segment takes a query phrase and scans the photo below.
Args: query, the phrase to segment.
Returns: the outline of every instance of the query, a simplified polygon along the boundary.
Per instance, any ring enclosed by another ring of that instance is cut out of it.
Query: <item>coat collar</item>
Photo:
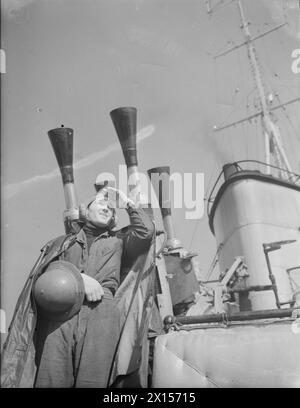
[[[83,229],[80,229],[78,233],[76,235],[76,241],[82,245],[85,245],[87,242],[85,233]],[[97,240],[101,238],[107,238],[115,234],[109,231],[106,231],[104,232],[95,238],[95,240]]]

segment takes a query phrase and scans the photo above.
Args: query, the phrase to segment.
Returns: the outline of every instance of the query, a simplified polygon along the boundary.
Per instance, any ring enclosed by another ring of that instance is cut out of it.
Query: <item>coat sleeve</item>
[[[130,220],[130,225],[127,232],[124,237],[124,242],[123,253],[125,257],[129,260],[135,258],[148,249],[151,243],[155,228],[153,223],[149,217],[146,213],[142,208],[138,208],[128,207],[127,210]]]

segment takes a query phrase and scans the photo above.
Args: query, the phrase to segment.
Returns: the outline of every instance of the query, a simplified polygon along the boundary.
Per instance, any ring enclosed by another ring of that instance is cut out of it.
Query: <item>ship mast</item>
[[[266,97],[261,73],[259,67],[255,48],[249,28],[249,24],[245,19],[244,13],[241,0],[237,0],[238,7],[242,24],[241,28],[243,29],[250,62],[259,97],[260,105],[262,114],[261,116],[262,124],[265,140],[265,160],[268,165],[270,164],[271,153],[270,144],[272,143],[274,147],[274,158],[277,165],[282,168],[283,167],[289,171],[292,172],[290,164],[288,160],[282,144],[279,127],[272,120]],[[268,166],[268,173],[270,173],[270,167]]]
[[[230,49],[216,56],[216,58],[224,55],[240,47],[245,45],[247,48],[251,69],[258,93],[260,107],[260,111],[257,113],[241,120],[232,123],[222,127],[215,127],[216,131],[222,130],[258,116],[260,116],[265,140],[265,161],[267,165],[267,173],[270,174],[271,170],[270,166],[272,157],[275,165],[290,172],[281,171],[279,175],[283,178],[288,178],[291,182],[295,181],[295,177],[283,146],[279,128],[273,121],[271,111],[284,106],[288,104],[299,100],[300,98],[285,103],[285,104],[274,107],[270,107],[267,101],[262,75],[259,67],[257,54],[254,44],[255,40],[281,27],[286,24],[281,24],[255,37],[252,37],[249,28],[249,24],[246,20],[241,0],[237,0],[238,9],[241,21],[241,28],[243,31],[245,42]],[[226,4],[233,3],[231,1]],[[209,11],[211,14],[211,9]]]

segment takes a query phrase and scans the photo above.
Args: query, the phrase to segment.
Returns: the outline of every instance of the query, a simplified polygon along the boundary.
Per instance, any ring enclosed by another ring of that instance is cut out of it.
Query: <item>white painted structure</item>
[[[300,188],[284,182],[279,183],[273,178],[256,175],[253,179],[249,171],[249,177],[241,171],[232,176],[218,193],[219,197],[215,202],[211,220],[218,246],[222,245],[219,258],[220,271],[230,267],[236,256],[244,256],[249,275],[248,285],[267,285],[271,284],[268,274],[268,270],[265,255],[263,251],[263,243],[268,243],[286,240],[297,240],[294,244],[284,245],[278,250],[269,253],[271,266],[278,288],[279,298],[281,302],[289,301],[293,295],[289,277],[286,270],[293,267],[300,266]],[[273,291],[251,292],[249,296],[253,310],[271,309],[276,308],[275,299]]]

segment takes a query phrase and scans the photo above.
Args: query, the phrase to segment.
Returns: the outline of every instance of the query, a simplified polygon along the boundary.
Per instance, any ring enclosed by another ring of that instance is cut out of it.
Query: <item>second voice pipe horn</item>
[[[138,162],[137,161],[136,134],[137,124],[137,109],[134,107],[121,107],[115,109],[110,112],[110,115],[117,133],[120,142],[127,167],[137,166]]]
[[[163,217],[171,214],[170,190],[169,186],[170,172],[170,166],[162,166],[158,167],[152,168],[147,171],[149,177],[152,183],[156,196],[158,200],[161,211]]]
[[[159,202],[160,207],[163,220],[164,227],[167,235],[166,247],[171,250],[182,248],[181,243],[176,237],[171,213],[170,188],[170,166],[163,166],[161,167],[156,167],[148,170],[148,175],[150,179]]]

